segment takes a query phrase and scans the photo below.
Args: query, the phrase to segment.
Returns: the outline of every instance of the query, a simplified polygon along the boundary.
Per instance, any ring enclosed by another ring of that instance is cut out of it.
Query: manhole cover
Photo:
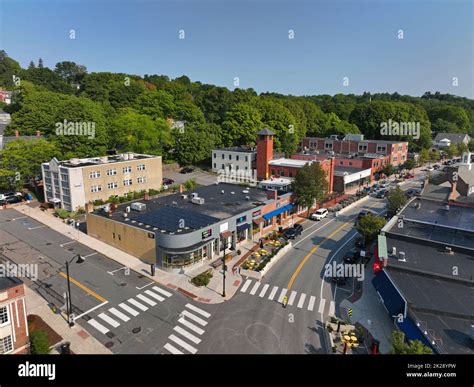
[[[47,242],[46,245],[52,245],[52,243],[51,242]]]
[[[120,283],[119,286],[125,286],[128,284],[126,283]]]
[[[137,327],[132,329],[132,333],[133,333],[135,334],[140,332],[141,331],[141,327]]]
[[[68,251],[73,251],[75,249],[73,248],[69,248]]]
[[[114,343],[112,342],[108,342],[103,345],[107,348],[110,348],[114,346]]]

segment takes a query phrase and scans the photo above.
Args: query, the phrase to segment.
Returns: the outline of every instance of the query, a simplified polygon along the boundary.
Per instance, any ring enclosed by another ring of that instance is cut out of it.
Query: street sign
[[[353,313],[353,312],[352,308],[349,308],[347,313],[349,317],[351,317]]]

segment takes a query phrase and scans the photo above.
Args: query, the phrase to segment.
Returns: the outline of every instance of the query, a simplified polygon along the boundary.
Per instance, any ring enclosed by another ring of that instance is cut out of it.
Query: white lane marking
[[[199,344],[201,341],[201,339],[193,335],[184,329],[179,326],[175,326],[174,329],[175,331],[179,333],[186,338],[196,344]]]
[[[155,306],[156,304],[156,302],[143,295],[140,294],[136,296],[138,298],[151,306]]]
[[[63,247],[67,245],[72,243],[76,243],[78,241],[72,240],[74,241],[65,242],[67,243],[60,244],[60,247]]]
[[[105,334],[109,332],[109,329],[104,326],[95,320],[94,319],[90,319],[88,322],[89,324],[95,328],[100,332],[103,334]]]
[[[132,298],[128,300],[126,300],[130,303],[143,311],[149,310],[147,309],[149,308],[140,303]]]
[[[197,349],[193,347],[179,338],[174,335],[170,335],[169,338],[169,339],[173,341],[183,348],[187,350],[189,352],[193,354],[197,353]]]
[[[330,302],[328,315],[330,316],[334,316],[335,314],[335,302],[331,300]]]
[[[150,290],[146,290],[145,293],[161,302],[165,300],[165,298],[161,297],[161,296],[155,293]]]
[[[278,286],[274,286],[268,298],[269,300],[273,300],[274,297],[278,289]]]
[[[262,290],[259,295],[259,297],[264,297],[264,296],[266,292],[269,287],[269,284],[265,284]]]
[[[323,297],[320,301],[319,307],[318,309],[318,313],[322,314],[323,312],[326,300]]]
[[[83,256],[83,258],[87,258],[98,254],[99,253],[96,252]]]
[[[293,247],[295,247],[311,236],[316,232],[327,226],[329,224],[336,220],[338,218],[333,218],[324,224],[320,227],[314,230],[306,236],[294,244],[293,243]],[[313,226],[311,226],[306,229],[307,230],[308,230]],[[315,225],[317,224],[316,222]]]
[[[141,290],[155,283],[153,282],[151,282],[141,287],[136,287],[137,290]]]
[[[115,272],[122,270],[127,269],[127,267],[121,267],[123,268],[116,269],[112,271],[107,271],[108,274],[113,275],[114,275]]]
[[[110,307],[109,312],[113,314],[117,317],[121,319],[122,321],[126,322],[130,320],[130,318],[115,308],[111,308]]]
[[[204,320],[185,310],[182,313],[182,315],[187,317],[193,320],[203,326],[206,326],[207,324],[208,323]]]
[[[281,292],[279,297],[278,302],[281,303],[283,302],[283,298],[284,298],[287,292],[287,289],[285,288],[283,288]]]
[[[120,324],[115,320],[110,317],[104,313],[102,313],[97,316],[100,318],[112,326],[112,327],[116,328],[121,325]]]
[[[308,309],[309,311],[313,311],[314,305],[316,298],[315,296],[311,296],[309,300]]]
[[[108,301],[106,301],[90,309],[75,317],[74,319],[77,320],[87,314],[88,314],[93,311],[105,305],[106,304],[108,304]]]
[[[160,288],[156,286],[154,286],[153,289],[158,292],[166,296],[167,297],[171,297],[172,295],[173,294]]]
[[[124,303],[122,303],[118,305],[130,314],[135,317],[136,316],[140,313],[138,312]]]
[[[178,319],[178,322],[184,325],[188,328],[192,330],[198,334],[201,335],[205,332],[204,330],[200,328],[183,318]]]
[[[260,282],[256,282],[251,291],[250,292],[251,295],[255,295],[255,294],[261,283]]]
[[[292,291],[292,294],[291,292],[290,297],[288,301],[288,305],[290,305],[290,307],[293,303],[295,299],[297,293],[296,291]]]
[[[163,347],[166,349],[171,353],[174,354],[184,354],[184,353],[176,348],[172,345],[168,343]]]
[[[46,226],[42,225],[41,226],[31,227],[28,228],[28,230],[33,230],[41,228],[43,228]]]
[[[198,313],[207,318],[208,318],[212,315],[211,314],[189,303],[184,306]]]
[[[240,290],[240,291],[245,293],[247,290],[252,281],[253,280],[248,279]]]
[[[306,294],[304,293],[302,293],[300,297],[299,301],[297,305],[298,308],[302,308],[305,300],[306,298]]]

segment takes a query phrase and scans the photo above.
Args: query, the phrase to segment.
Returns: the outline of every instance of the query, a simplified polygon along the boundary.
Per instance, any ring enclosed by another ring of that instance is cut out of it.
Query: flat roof
[[[363,139],[364,140],[352,139],[347,140],[341,139],[337,139],[318,137],[306,137],[303,139],[314,140],[337,141],[351,141],[369,143],[389,144],[393,144],[408,143],[407,141],[377,140]]]
[[[6,290],[13,287],[23,284],[23,281],[18,278],[14,277],[0,277],[0,290]]]
[[[81,167],[98,165],[118,163],[119,162],[125,162],[129,161],[156,158],[161,156],[142,154],[127,152],[128,153],[113,155],[109,155],[98,157],[93,157],[78,159],[73,158],[68,160],[59,161],[59,165],[63,167],[72,168],[77,168]],[[43,164],[50,164],[48,162]]]
[[[184,233],[194,231],[263,205],[268,201],[266,191],[256,187],[249,187],[226,183],[220,183],[201,187],[191,191],[169,195],[146,201],[142,199],[134,201],[146,204],[146,210],[142,212],[131,210],[126,219],[123,215],[130,203],[120,205],[113,213],[111,219],[150,231],[172,233],[177,232]],[[204,199],[204,204],[196,204],[191,202],[191,193],[197,193],[199,197]],[[103,211],[97,210],[94,214],[109,217]],[[182,197],[187,194],[187,199]],[[184,228],[181,227],[184,220]]]
[[[316,161],[314,160],[301,160],[285,158],[280,158],[278,159],[270,160],[269,165],[276,166],[284,166],[291,167],[300,168],[309,163],[312,163]]]
[[[256,149],[252,148],[238,147],[229,147],[225,148],[222,148],[214,149],[213,152],[216,151],[226,151],[230,152],[249,153],[256,153]]]
[[[360,168],[344,166],[339,166],[335,165],[334,168],[334,175],[339,176],[344,176],[346,172],[348,175],[359,173],[363,171],[370,170],[370,168]]]

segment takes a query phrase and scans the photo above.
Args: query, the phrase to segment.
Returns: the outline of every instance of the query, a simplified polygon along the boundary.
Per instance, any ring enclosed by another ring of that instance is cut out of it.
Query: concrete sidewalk
[[[71,328],[68,326],[67,322],[63,316],[59,314],[55,314],[49,307],[47,301],[31,289],[25,286],[26,294],[26,303],[28,315],[34,314],[39,316],[55,331],[63,338],[62,342],[70,342],[70,349],[76,354],[111,354],[113,353],[91,335],[76,322],[75,326]],[[60,353],[55,349],[50,353],[55,354]]]
[[[220,269],[213,269],[213,277],[208,287],[197,287],[190,282],[191,278],[211,268],[210,261],[183,274],[170,273],[157,269],[154,276],[151,275],[151,269],[150,265],[142,262],[138,258],[105,243],[79,231],[71,226],[66,224],[60,219],[53,216],[51,212],[42,211],[39,207],[35,207],[27,205],[19,205],[14,208],[23,214],[28,216],[71,239],[75,240],[82,244],[115,261],[122,265],[131,269],[166,287],[177,290],[199,302],[208,303],[220,303],[231,298],[237,290],[241,282],[242,278],[238,273],[234,273],[230,270],[235,263],[250,249],[254,242],[245,243],[238,248],[243,252],[240,256],[233,257],[232,261],[227,262],[228,271],[226,273],[226,298],[222,297],[222,274]]]

